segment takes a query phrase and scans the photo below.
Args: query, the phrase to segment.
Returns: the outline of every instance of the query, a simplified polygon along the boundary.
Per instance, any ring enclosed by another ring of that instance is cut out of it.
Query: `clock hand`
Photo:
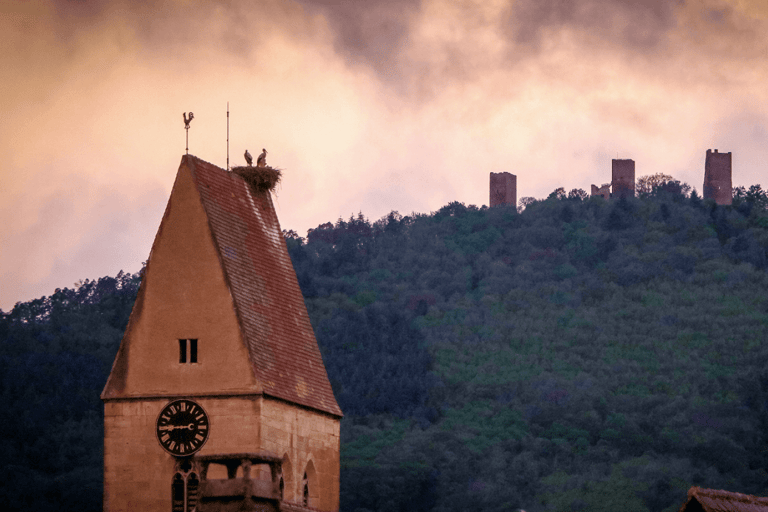
[[[164,431],[172,431],[178,429],[182,429],[195,430],[194,424],[190,423],[189,425],[175,425],[161,426],[160,425],[159,430]]]

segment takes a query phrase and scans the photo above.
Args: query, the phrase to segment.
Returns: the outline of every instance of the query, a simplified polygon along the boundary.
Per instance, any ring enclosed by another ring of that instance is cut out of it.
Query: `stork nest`
[[[231,171],[241,177],[255,190],[260,192],[267,191],[272,191],[281,180],[282,172],[280,169],[273,168],[269,166],[264,167],[244,166],[232,167]]]

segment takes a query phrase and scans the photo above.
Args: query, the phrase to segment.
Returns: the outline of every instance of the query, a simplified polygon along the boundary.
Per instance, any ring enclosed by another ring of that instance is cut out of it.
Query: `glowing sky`
[[[304,235],[308,228],[362,211],[372,221],[396,209],[402,214],[433,211],[454,200],[477,205],[488,204],[488,172],[508,171],[518,175],[518,196],[543,197],[559,186],[584,189],[610,181],[611,158],[634,158],[637,176],[663,171],[701,190],[706,148],[733,151],[734,185],[764,184],[768,149],[768,7],[766,0],[376,0],[341,2],[330,0],[228,1],[167,0],[156,2],[4,0],[0,6],[0,306],[8,312],[15,303],[50,294],[81,279],[137,271],[149,254],[185,145],[182,112],[195,112],[189,135],[190,154],[226,167],[226,104],[230,104],[230,163],[241,166],[246,147],[255,156],[266,146],[270,164],[285,170],[275,203],[282,226]]]

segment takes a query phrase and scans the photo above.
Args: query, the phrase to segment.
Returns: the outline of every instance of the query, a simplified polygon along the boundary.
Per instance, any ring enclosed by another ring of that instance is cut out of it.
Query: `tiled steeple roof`
[[[187,166],[198,189],[235,307],[243,339],[247,346],[253,372],[263,387],[263,394],[339,416],[343,414],[334,397],[275,211],[269,191],[255,191],[239,176],[191,155],[184,155],[180,166]]]
[[[721,490],[709,489],[694,486],[689,489],[688,494],[688,499],[679,510],[682,512],[694,511],[717,512],[768,512],[768,498],[749,495]]]

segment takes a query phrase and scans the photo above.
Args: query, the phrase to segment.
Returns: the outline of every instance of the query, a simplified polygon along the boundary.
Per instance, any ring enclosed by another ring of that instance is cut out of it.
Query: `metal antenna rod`
[[[227,102],[227,168],[228,172],[230,170],[229,161],[229,102]]]

